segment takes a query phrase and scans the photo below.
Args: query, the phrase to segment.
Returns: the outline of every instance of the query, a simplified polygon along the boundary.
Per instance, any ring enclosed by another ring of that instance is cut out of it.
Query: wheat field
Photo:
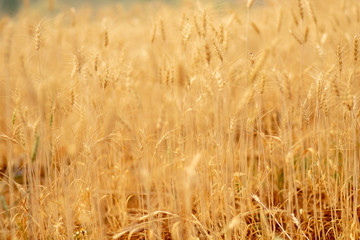
[[[294,0],[242,1],[231,3],[184,0],[173,5],[157,2],[126,7],[116,4],[95,8],[88,6],[53,11],[56,1],[49,1],[49,10],[41,11],[24,6],[14,17],[2,16],[0,22],[0,239],[250,239],[360,239],[359,161],[360,157],[359,94],[360,87],[359,60],[360,3],[356,0]]]

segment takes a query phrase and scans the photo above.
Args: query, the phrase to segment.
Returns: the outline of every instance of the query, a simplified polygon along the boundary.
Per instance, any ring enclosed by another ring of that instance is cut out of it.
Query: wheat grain
[[[104,47],[107,48],[109,43],[108,31],[106,26],[105,25],[103,33],[103,37],[104,41],[103,39],[104,45]]]
[[[338,44],[337,49],[337,54],[338,68],[340,75],[341,78],[341,75],[343,67],[342,53],[340,44]]]
[[[189,40],[191,33],[192,27],[190,23],[186,22],[184,25],[183,30],[182,28],[183,41],[182,39],[184,46],[186,46],[186,45]]]
[[[254,2],[254,0],[248,0],[246,5],[249,10],[252,6]]]
[[[202,35],[204,38],[207,34],[207,24],[208,26],[207,17],[207,13],[206,8],[204,11],[203,9],[202,16]]]
[[[354,36],[353,45],[353,54],[354,64],[356,64],[358,59],[358,37],[356,36]]]
[[[41,27],[40,23],[36,26],[35,35],[36,33],[35,38],[35,47],[36,51],[39,51],[41,46]]]
[[[298,0],[298,3],[299,13],[302,21],[304,21],[304,10],[302,0]]]
[[[160,23],[160,27],[162,39],[164,42],[166,39],[166,34],[165,29],[164,22],[161,18]]]
[[[205,41],[204,47],[205,53],[205,57],[206,61],[208,64],[209,66],[211,62],[211,51],[208,43]]]

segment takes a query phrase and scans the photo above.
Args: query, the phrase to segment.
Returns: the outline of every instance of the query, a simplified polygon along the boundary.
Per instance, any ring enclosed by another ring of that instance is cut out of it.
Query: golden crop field
[[[117,4],[100,7],[65,8],[57,13],[23,7],[14,17],[2,16],[0,23],[0,239],[176,239],[277,239],[360,239],[360,195],[359,190],[360,124],[360,71],[359,64],[360,2],[356,0],[270,0],[266,1],[252,0],[232,3],[184,1],[171,5],[159,2],[123,7]],[[49,11],[53,8],[54,1],[49,0]]]

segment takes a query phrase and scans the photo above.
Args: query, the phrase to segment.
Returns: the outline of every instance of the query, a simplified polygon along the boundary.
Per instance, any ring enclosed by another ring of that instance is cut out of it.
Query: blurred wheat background
[[[198,2],[186,0],[169,3],[162,1],[115,2],[99,3],[45,1],[2,1],[0,26],[0,239],[291,239],[359,239],[359,144],[359,52],[360,3],[355,0],[226,1]]]

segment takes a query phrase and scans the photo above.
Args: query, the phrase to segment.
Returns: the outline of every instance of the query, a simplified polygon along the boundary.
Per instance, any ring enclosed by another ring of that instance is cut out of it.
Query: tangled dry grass
[[[24,8],[16,17],[0,19],[0,172],[0,235],[2,239],[288,239],[359,239],[359,203],[359,80],[358,57],[360,17],[360,3],[355,0],[332,0],[324,1],[302,0],[282,1],[270,0],[262,4],[252,0],[231,5],[184,2],[174,6],[158,3],[124,9],[119,5],[94,10],[90,8],[72,9],[45,15]]]

